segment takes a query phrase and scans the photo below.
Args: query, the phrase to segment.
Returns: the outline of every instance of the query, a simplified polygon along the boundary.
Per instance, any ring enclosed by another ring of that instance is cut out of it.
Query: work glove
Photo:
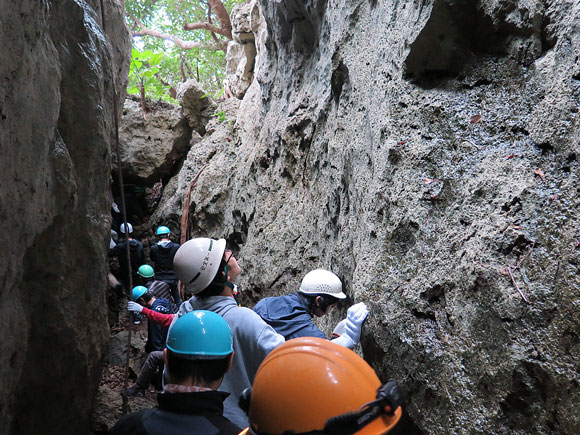
[[[143,309],[143,307],[139,304],[135,302],[131,301],[128,302],[127,310],[132,312],[141,313]]]
[[[350,307],[347,312],[345,331],[341,336],[331,341],[335,343],[351,349],[355,347],[360,340],[362,325],[368,314],[368,310],[365,304],[361,302]]]

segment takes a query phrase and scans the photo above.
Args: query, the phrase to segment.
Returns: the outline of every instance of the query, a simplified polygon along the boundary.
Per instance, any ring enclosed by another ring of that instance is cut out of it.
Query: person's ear
[[[317,296],[315,299],[315,305],[320,308],[321,303],[322,299],[322,297],[321,296]]]
[[[226,371],[226,373],[230,370],[233,364],[234,357],[235,351],[232,351],[231,355],[230,356],[228,367]]]

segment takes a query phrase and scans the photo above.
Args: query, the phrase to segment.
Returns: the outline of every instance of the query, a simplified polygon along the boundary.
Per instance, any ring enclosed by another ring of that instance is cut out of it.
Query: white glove
[[[139,304],[135,302],[131,301],[128,302],[127,310],[133,312],[141,313],[143,309],[143,307]]]
[[[345,331],[341,336],[334,340],[331,340],[335,343],[351,349],[359,342],[363,323],[368,315],[368,310],[365,304],[361,302],[350,307],[347,312]]]

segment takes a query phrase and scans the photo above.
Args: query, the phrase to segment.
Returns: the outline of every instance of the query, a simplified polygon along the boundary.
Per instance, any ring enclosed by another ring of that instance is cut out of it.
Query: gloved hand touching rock
[[[344,332],[337,338],[332,341],[337,344],[338,344],[351,349],[359,342],[363,323],[368,315],[368,310],[365,304],[361,302],[352,306],[348,309]]]
[[[368,315],[368,310],[365,304],[361,302],[350,307],[347,312],[347,318],[345,334],[349,336],[350,339],[357,343],[360,341],[360,337],[362,328],[362,324]]]
[[[141,313],[143,309],[143,307],[139,304],[135,302],[131,301],[128,302],[127,310],[132,312]]]

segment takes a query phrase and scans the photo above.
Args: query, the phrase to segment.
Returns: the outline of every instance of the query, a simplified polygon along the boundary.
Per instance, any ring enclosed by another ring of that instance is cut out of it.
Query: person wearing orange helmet
[[[302,337],[287,341],[275,349],[264,359],[257,372],[252,388],[245,390],[240,400],[240,406],[248,413],[249,427],[241,433],[263,435],[281,435],[289,433],[297,435],[345,435],[349,434],[366,435],[377,435],[386,434],[397,424],[402,414],[402,399],[396,381],[389,381],[383,386],[372,368],[353,351],[324,339],[313,337]]]

